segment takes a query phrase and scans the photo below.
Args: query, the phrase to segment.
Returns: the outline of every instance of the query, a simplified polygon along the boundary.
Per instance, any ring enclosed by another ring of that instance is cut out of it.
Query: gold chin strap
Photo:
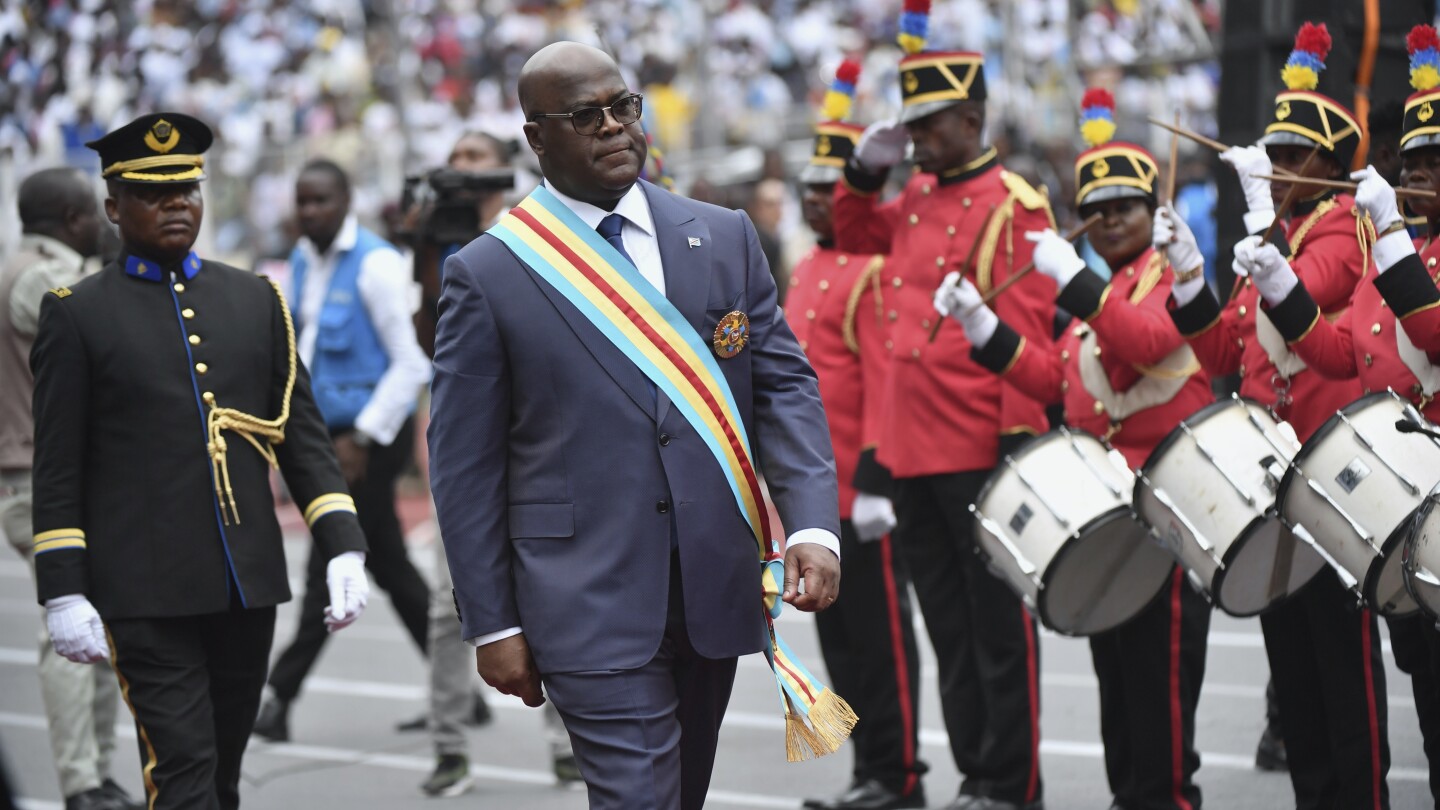
[[[207,419],[208,441],[207,448],[211,459],[217,499],[220,503],[222,520],[228,526],[233,515],[235,525],[241,523],[230,480],[227,459],[227,443],[221,432],[228,430],[236,433],[250,443],[268,462],[272,468],[278,469],[278,460],[273,446],[283,443],[285,426],[288,420],[292,393],[297,371],[296,338],[292,320],[283,292],[273,280],[268,279],[279,301],[286,331],[288,360],[288,371],[280,415],[275,420],[268,420],[233,409],[217,407],[214,395],[208,392],[204,396],[205,404],[211,408]]]

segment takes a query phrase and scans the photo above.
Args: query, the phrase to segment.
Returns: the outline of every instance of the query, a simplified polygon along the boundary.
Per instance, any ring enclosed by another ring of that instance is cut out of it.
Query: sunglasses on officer
[[[583,107],[567,113],[537,113],[530,116],[531,121],[542,119],[570,119],[576,134],[583,136],[594,136],[601,128],[607,111],[620,125],[629,125],[639,120],[642,114],[642,94],[634,93],[624,97],[605,107]]]

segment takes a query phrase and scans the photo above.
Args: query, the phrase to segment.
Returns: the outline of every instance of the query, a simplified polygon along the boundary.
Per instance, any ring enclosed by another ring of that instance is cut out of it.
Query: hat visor
[[[1424,134],[1417,135],[1405,142],[1400,150],[1401,154],[1422,148],[1440,146],[1440,134]]]
[[[1155,200],[1154,194],[1131,186],[1113,185],[1111,186],[1103,186],[1093,189],[1077,202],[1077,207],[1123,198],[1141,198]]]
[[[940,99],[942,100],[929,101],[905,106],[902,110],[900,116],[901,123],[910,123],[948,108],[961,103],[962,99]]]
[[[1265,134],[1258,143],[1265,146],[1303,146],[1314,147],[1319,142],[1294,132],[1286,131],[1276,131]]]
[[[806,184],[833,184],[839,182],[843,175],[843,168],[831,166],[821,166],[813,164],[807,164],[799,175],[799,182]]]

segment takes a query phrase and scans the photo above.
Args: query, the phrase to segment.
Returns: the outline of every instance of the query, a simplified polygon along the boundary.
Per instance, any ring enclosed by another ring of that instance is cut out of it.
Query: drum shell
[[[1440,487],[1426,498],[1417,512],[1406,541],[1403,545],[1403,564],[1405,585],[1410,595],[1422,610],[1433,619],[1440,620],[1440,572],[1440,534]]]
[[[1131,472],[1113,462],[1104,444],[1087,433],[1062,429],[1040,436],[995,470],[974,503],[977,550],[985,556],[993,572],[1013,589],[1049,629],[1065,635],[1082,636],[1112,630],[1137,615],[1162,587],[1174,562],[1149,540],[1145,529],[1135,519],[1129,503]],[[1022,477],[1039,490],[1034,492]]]

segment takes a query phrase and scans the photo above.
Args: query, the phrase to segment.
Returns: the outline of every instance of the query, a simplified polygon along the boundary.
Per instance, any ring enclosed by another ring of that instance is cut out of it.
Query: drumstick
[[[1299,196],[1300,182],[1291,181],[1283,201],[1276,211],[1272,221],[1261,236],[1261,243],[1269,242],[1276,227],[1288,213],[1289,210]],[[1296,175],[1304,176],[1310,168],[1322,148],[1322,144],[1317,143],[1312,149]]]
[[[1035,269],[1035,262],[1032,260],[998,286],[991,290],[982,297],[982,304],[989,304],[1003,292]],[[1064,240],[1072,242],[1085,234],[1103,219],[1101,213],[1095,213],[1063,236]]]
[[[1358,184],[1354,182],[1313,178],[1307,178],[1304,183],[1326,188],[1353,191],[1358,188]],[[1395,187],[1394,190],[1397,196],[1413,198],[1432,198],[1436,196],[1436,192],[1429,190]],[[1287,176],[1259,174],[1255,174],[1250,176],[1260,179],[1272,181],[1289,182],[1294,178]]]
[[[1173,206],[1175,197],[1178,173],[1178,151],[1179,135],[1178,131],[1172,131],[1169,155],[1170,174],[1168,179],[1164,201],[1166,205]],[[1179,129],[1180,115],[1178,109],[1175,113],[1175,128]]]
[[[1171,131],[1173,134],[1185,137],[1219,152],[1227,151],[1230,147],[1220,142],[1179,125],[1177,112],[1177,120],[1174,125],[1153,117],[1146,117],[1149,122],[1164,129]]]
[[[996,209],[996,204],[992,203],[981,227],[972,243],[966,256],[960,267],[960,272],[962,277],[969,269],[982,239],[990,224]],[[948,318],[940,315],[932,326],[929,333],[928,342],[933,344],[941,326]]]

